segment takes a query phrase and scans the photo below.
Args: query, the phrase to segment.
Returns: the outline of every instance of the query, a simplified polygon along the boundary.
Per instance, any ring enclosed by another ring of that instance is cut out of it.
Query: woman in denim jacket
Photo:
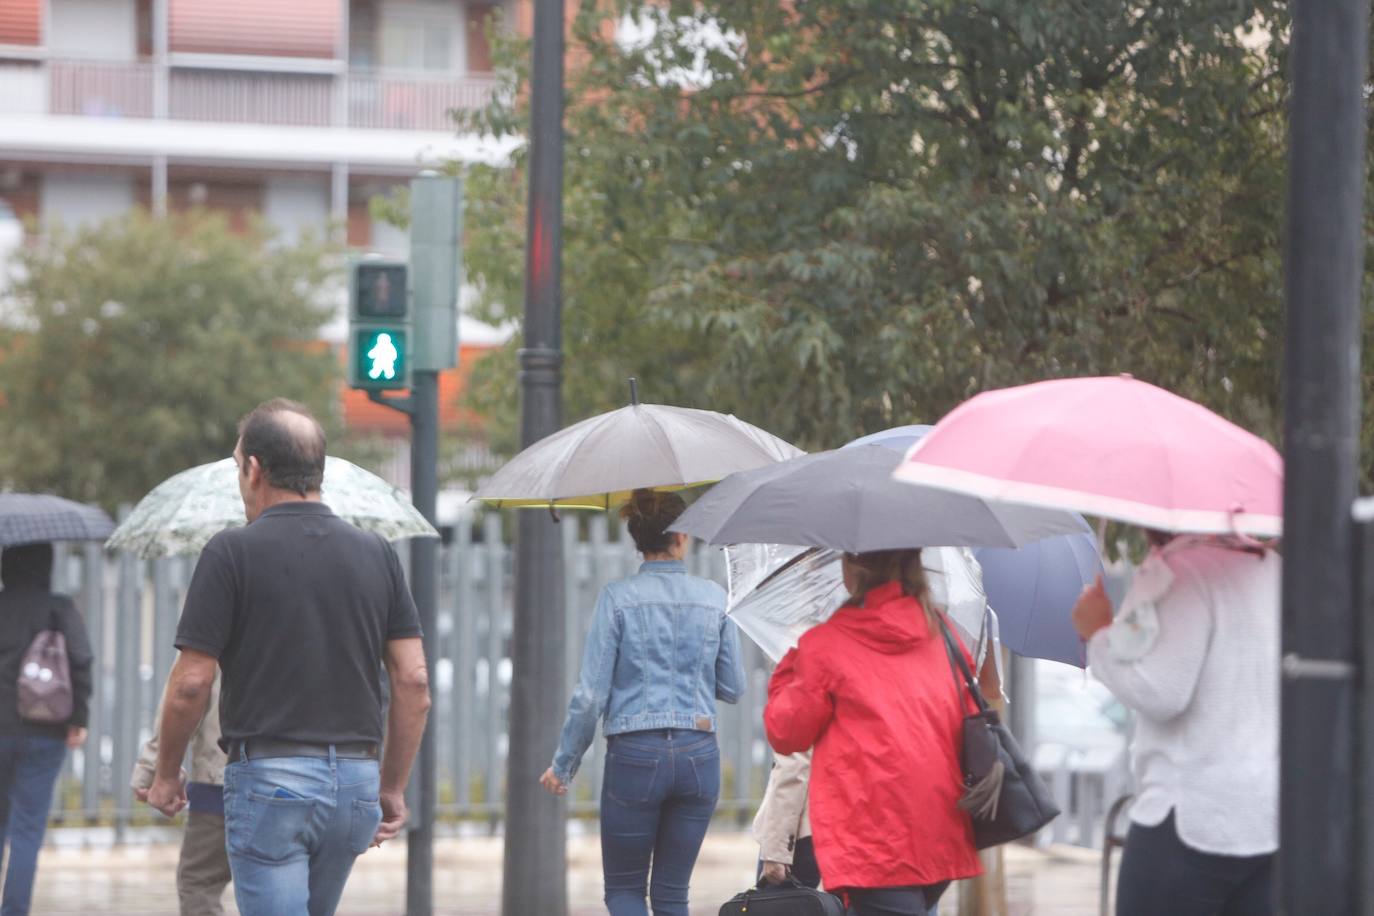
[[[726,594],[718,584],[687,574],[684,562],[688,536],[666,531],[686,507],[680,496],[637,489],[621,513],[644,560],[637,575],[608,584],[599,595],[580,673],[553,763],[540,780],[546,790],[563,795],[594,737],[597,719],[604,719],[607,753],[601,800],[601,836],[606,905],[611,916],[647,916],[646,885],[655,916],[687,916],[689,879],[720,793],[720,760],[716,736],[716,700],[735,703],[745,684],[736,628],[726,615]]]

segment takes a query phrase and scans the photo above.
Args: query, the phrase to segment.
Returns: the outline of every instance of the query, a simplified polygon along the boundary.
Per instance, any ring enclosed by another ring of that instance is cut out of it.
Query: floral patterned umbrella
[[[179,472],[150,491],[115,530],[106,543],[106,548],[131,550],[144,559],[173,555],[198,553],[213,535],[227,528],[245,524],[246,519],[237,481],[237,469],[232,457]],[[321,500],[336,514],[360,528],[378,533],[390,541],[413,537],[439,537],[438,532],[411,503],[405,494],[383,479],[347,461],[330,456],[326,460]]]

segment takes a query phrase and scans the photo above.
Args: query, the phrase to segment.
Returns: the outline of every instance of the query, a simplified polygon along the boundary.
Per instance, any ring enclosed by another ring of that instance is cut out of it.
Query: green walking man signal
[[[403,262],[366,258],[351,262],[349,272],[350,312],[349,347],[349,385],[355,388],[382,391],[410,388],[411,358],[410,348],[411,308],[407,265]]]

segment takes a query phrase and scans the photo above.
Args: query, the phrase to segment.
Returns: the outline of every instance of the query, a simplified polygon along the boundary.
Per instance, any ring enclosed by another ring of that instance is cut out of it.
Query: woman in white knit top
[[[1117,916],[1166,913],[1172,916],[1267,916],[1274,911],[1271,865],[1277,847],[1280,600],[1280,558],[1273,551],[1194,536],[1151,535],[1153,547],[1115,618],[1100,581],[1085,591],[1073,611],[1074,624],[1087,643],[1089,668],[1138,717],[1131,750],[1136,795],[1118,881]]]

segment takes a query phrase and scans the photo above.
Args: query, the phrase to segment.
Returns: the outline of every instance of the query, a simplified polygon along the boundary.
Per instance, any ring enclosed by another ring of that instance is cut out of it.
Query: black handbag
[[[961,767],[966,791],[958,805],[972,817],[976,847],[982,849],[1006,843],[1035,833],[1061,813],[1048,788],[1034,770],[1008,729],[1001,723],[998,713],[989,707],[962,652],[942,617],[940,622],[956,685],[961,695],[966,688],[978,709],[976,713],[965,716],[962,727]]]
[[[718,916],[806,916],[845,916],[845,907],[841,900],[834,895],[803,886],[790,876],[779,884],[762,884],[738,894],[720,908]]]

